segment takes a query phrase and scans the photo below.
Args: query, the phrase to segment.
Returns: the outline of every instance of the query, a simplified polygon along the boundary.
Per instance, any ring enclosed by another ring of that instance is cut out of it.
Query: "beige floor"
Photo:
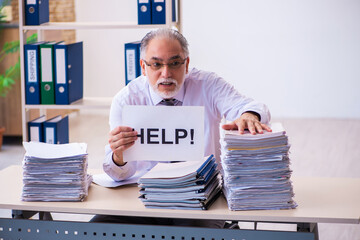
[[[293,174],[295,176],[343,177],[360,178],[360,119],[356,120],[352,119],[273,119],[273,122],[278,121],[282,122],[286,130],[290,140],[291,146],[291,158]],[[96,114],[83,112],[82,114],[70,116],[70,140],[73,142],[85,142],[88,144],[89,162],[89,168],[100,168],[102,163],[104,147],[107,142],[108,130],[108,117],[106,112],[99,112]],[[360,225],[336,224],[319,224],[320,240],[360,240]],[[4,146],[0,153],[0,169],[15,164],[21,164],[24,151],[22,146],[9,144]],[[73,219],[86,220],[92,216],[70,216]],[[53,217],[60,220],[70,217],[69,216],[58,214]],[[10,211],[0,210],[0,216],[10,216]],[[250,226],[244,223],[243,226]]]

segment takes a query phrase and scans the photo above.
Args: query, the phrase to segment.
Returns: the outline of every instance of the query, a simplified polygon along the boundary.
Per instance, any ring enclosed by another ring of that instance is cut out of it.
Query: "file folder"
[[[79,42],[71,44],[66,44],[62,43],[54,45],[54,54],[55,88],[55,103],[60,104],[67,105],[82,98],[83,96],[83,42]]]
[[[25,25],[39,25],[46,22],[49,22],[49,0],[24,0],[25,2]]]
[[[44,141],[45,143],[54,144],[62,144],[69,143],[69,123],[68,116],[64,117],[64,118],[60,115],[48,120],[43,123],[44,131]]]
[[[44,142],[43,124],[46,120],[46,116],[44,115],[42,116],[37,118],[33,120],[28,122],[28,139],[29,141],[40,142]]]
[[[152,1],[151,5],[152,9],[152,24],[165,24],[166,22],[166,9],[165,0],[150,0]]]
[[[48,42],[50,43],[45,43],[40,45],[40,73],[41,85],[40,83],[41,88],[40,92],[41,100],[41,104],[55,104],[54,80],[54,75],[53,52],[53,46],[58,43],[52,42]]]
[[[40,54],[39,45],[45,43],[43,42],[38,42],[40,43],[29,44],[25,44],[24,47],[24,57],[25,79],[25,96],[26,104],[40,104],[40,83],[39,64],[39,60]]]
[[[140,54],[140,47],[141,41],[136,41],[138,42],[125,43],[125,85],[127,85],[130,81],[135,79],[136,78],[141,75]]]
[[[178,8],[179,10],[178,4],[178,0],[172,0],[172,22],[178,22],[179,11]]]
[[[153,0],[139,0],[137,1],[138,9],[138,24],[140,25],[147,24],[151,24],[151,1]]]

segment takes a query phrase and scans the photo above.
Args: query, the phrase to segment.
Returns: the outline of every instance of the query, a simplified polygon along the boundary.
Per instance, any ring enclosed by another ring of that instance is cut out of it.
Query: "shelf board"
[[[89,97],[78,100],[69,105],[47,105],[43,104],[37,105],[25,105],[26,110],[27,109],[109,109],[111,105],[112,99],[113,98],[104,98]]]
[[[135,29],[158,28],[162,28],[171,26],[176,24],[177,23],[173,22],[170,24],[155,24],[143,25],[139,25],[135,22],[49,22],[40,25],[32,26],[28,25],[23,27],[24,30],[52,30],[75,29]]]
[[[8,22],[4,23],[0,23],[0,28],[19,28],[19,23],[17,22]]]

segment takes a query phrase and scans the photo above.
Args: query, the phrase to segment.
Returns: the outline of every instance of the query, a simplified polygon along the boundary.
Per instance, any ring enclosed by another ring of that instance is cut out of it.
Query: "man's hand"
[[[258,116],[254,114],[249,112],[245,112],[237,119],[231,123],[222,125],[224,126],[221,127],[226,130],[234,130],[238,129],[239,133],[243,134],[245,129],[249,130],[251,134],[256,135],[254,134],[258,133],[262,134],[264,129],[265,130],[271,132],[271,128],[264,124],[260,123]]]
[[[139,134],[130,127],[124,126],[119,126],[110,131],[109,136],[109,140],[110,148],[112,149],[113,153],[113,160],[117,165],[121,166],[125,164],[123,160],[123,152],[134,144],[137,139],[137,134]]]

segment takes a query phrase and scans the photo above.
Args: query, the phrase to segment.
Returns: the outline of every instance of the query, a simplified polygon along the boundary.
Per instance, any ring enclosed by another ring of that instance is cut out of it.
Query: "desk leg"
[[[318,224],[316,223],[298,223],[297,226],[297,231],[300,232],[307,232],[314,233],[314,235],[315,239],[313,240],[319,240],[318,228]]]

